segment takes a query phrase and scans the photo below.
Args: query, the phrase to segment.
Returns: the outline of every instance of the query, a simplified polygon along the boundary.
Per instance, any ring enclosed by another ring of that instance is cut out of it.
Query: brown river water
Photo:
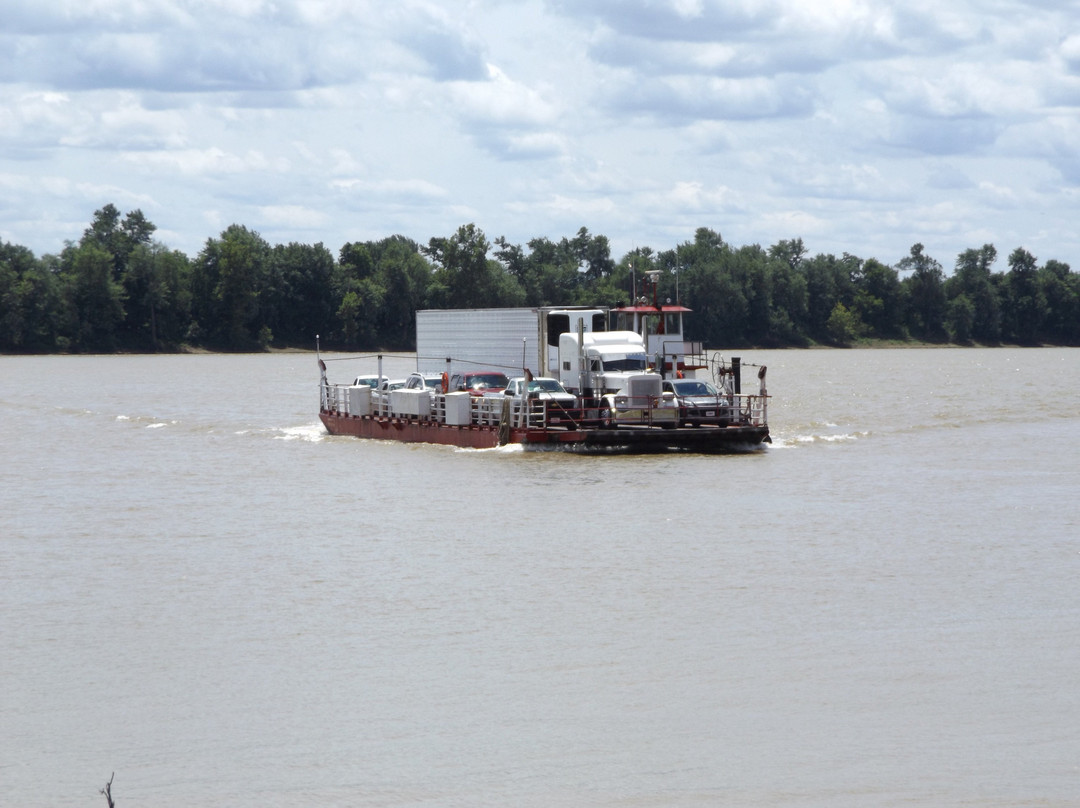
[[[1080,797],[1080,349],[738,351],[745,362],[767,364],[773,446],[749,456],[581,456],[507,448],[481,451],[328,437],[318,421],[318,369],[313,354],[0,358],[0,803],[28,808],[105,805],[99,791],[115,771],[111,795],[122,808],[301,806],[965,806],[1076,806]],[[331,382],[375,371],[375,359],[330,362]],[[413,356],[387,356],[387,375],[406,374]]]

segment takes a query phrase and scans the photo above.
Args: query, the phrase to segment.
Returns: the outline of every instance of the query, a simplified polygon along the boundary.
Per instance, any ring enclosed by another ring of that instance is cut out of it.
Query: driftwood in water
[[[109,780],[103,789],[100,790],[100,793],[107,797],[108,808],[115,808],[115,804],[111,796],[111,787],[115,772],[113,772]]]

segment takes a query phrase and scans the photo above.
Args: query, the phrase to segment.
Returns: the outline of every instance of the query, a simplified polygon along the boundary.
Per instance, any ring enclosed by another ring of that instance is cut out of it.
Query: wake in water
[[[457,452],[474,453],[520,454],[526,450],[524,444],[506,444],[506,445],[487,448],[461,447],[450,447]]]
[[[320,442],[329,437],[329,436],[321,422],[316,422],[299,426],[270,430],[275,440],[288,440],[286,441],[298,440],[312,442]]]
[[[138,416],[134,417],[126,415],[117,415],[114,421],[131,423],[134,425],[144,425],[148,429],[159,429],[168,426],[174,426],[180,422],[176,420],[163,421],[155,417],[147,416]]]
[[[831,423],[805,425],[805,430],[797,427],[793,430],[794,434],[773,434],[772,448],[781,449],[788,449],[817,444],[830,444],[854,442],[869,437],[871,432],[867,431],[839,432],[839,425]]]
[[[156,430],[168,427],[181,427],[181,431],[188,431],[194,433],[214,433],[228,431],[237,436],[269,437],[275,440],[319,442],[330,437],[321,422],[314,422],[297,426],[285,427],[252,427],[229,430],[227,424],[196,424],[174,420],[164,420],[156,416],[134,416],[123,414],[115,416],[114,421],[122,424]],[[84,414],[94,414],[88,410]]]

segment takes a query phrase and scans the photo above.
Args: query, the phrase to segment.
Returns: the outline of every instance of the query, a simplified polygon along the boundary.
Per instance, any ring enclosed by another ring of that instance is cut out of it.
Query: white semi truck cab
[[[600,396],[625,390],[631,379],[640,380],[642,376],[655,376],[655,386],[658,391],[661,383],[660,374],[651,372],[643,338],[633,331],[608,331],[604,332],[564,333],[559,337],[559,379],[566,388],[580,395]]]

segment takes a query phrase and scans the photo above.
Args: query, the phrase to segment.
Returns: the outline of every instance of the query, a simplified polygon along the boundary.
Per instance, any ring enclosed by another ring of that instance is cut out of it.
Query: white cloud
[[[405,3],[398,10],[399,15],[393,35],[398,42],[412,52],[424,64],[429,75],[439,81],[470,80],[482,79],[485,73],[485,62],[483,56],[483,46],[466,27],[460,25],[449,11],[433,3]]]
[[[512,202],[507,206],[514,212],[527,215],[542,213],[552,216],[564,223],[564,228],[569,222],[586,221],[601,216],[609,216],[618,210],[618,203],[608,196],[592,197],[574,197],[556,194],[539,200],[535,203]]]
[[[734,206],[735,196],[731,189],[723,186],[713,187],[706,187],[703,183],[695,181],[682,181],[677,183],[665,195],[667,201],[670,206],[682,213],[692,214],[701,213],[712,214]]]
[[[829,224],[824,218],[799,210],[783,210],[762,215],[759,219],[758,226],[771,231],[782,233],[797,234],[813,243],[813,237],[825,231]]]
[[[215,176],[270,172],[281,174],[287,173],[290,167],[289,161],[280,157],[272,157],[259,150],[249,150],[245,152],[232,152],[216,146],[200,149],[182,149],[148,152],[134,152],[124,155],[125,161],[146,170],[170,169],[179,173],[206,177]]]
[[[434,184],[423,180],[411,179],[368,181],[356,179],[344,179],[331,182],[330,187],[339,191],[356,195],[384,198],[440,200],[446,198],[446,190]]]
[[[262,221],[268,224],[285,226],[305,230],[311,230],[325,226],[328,221],[328,216],[325,212],[300,205],[271,205],[258,207],[258,211]]]
[[[1061,43],[1059,47],[1059,53],[1062,58],[1075,71],[1080,65],[1080,34],[1072,34],[1065,38]]]

